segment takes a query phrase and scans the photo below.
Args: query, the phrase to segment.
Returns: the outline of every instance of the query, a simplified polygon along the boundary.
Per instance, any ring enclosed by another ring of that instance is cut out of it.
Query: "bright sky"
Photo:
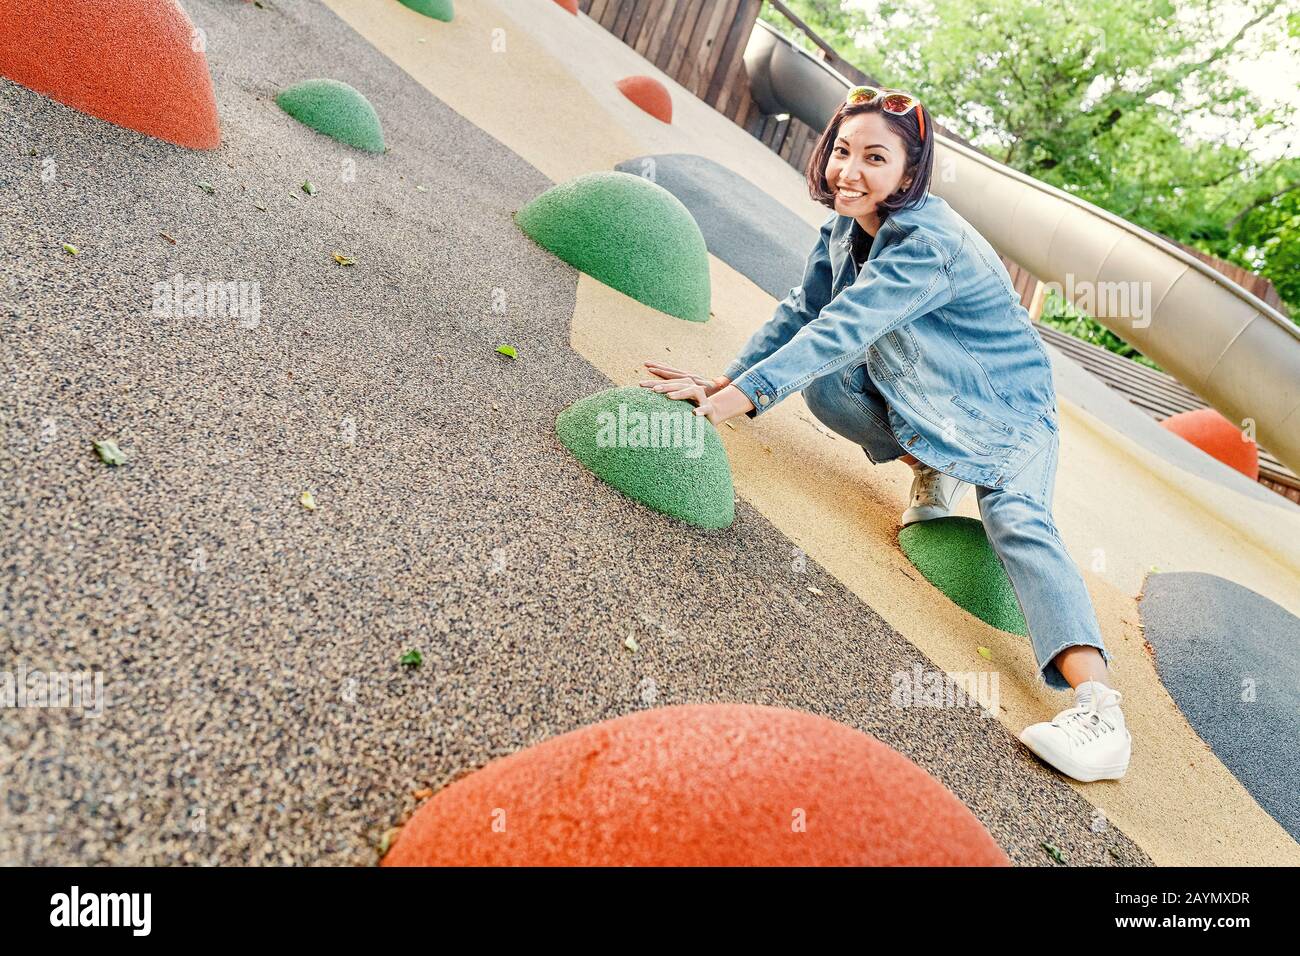
[[[1270,99],[1300,108],[1300,60],[1280,50],[1247,58],[1233,65],[1231,74],[1250,89],[1267,91],[1266,101]],[[1300,156],[1300,134],[1294,126],[1285,132],[1275,133],[1269,142],[1260,141],[1259,155],[1263,159],[1270,160],[1280,155]],[[1225,4],[1230,26],[1229,37],[1245,20],[1244,12],[1235,4]],[[1201,131],[1210,134],[1222,131],[1209,129]]]

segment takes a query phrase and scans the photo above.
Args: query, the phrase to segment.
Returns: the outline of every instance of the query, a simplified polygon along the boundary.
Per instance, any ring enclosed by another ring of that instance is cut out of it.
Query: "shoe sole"
[[[951,507],[957,505],[973,486],[970,482],[961,482],[948,508],[938,505],[927,505],[910,507],[904,511],[901,520],[901,525],[905,527],[909,524],[951,516]]]
[[[1079,764],[1069,758],[1046,754],[1037,749],[1032,743],[1021,738],[1021,743],[1044,762],[1066,775],[1080,782],[1096,782],[1104,780],[1118,780],[1124,776],[1129,766],[1129,760],[1122,764],[1088,771],[1083,770]]]
[[[904,527],[913,523],[951,516],[951,510],[933,505],[910,507],[902,514],[901,523]]]

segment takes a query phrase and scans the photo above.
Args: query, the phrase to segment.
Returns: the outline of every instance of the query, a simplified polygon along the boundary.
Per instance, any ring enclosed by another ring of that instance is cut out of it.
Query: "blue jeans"
[[[1069,685],[1053,660],[1065,648],[1082,645],[1096,647],[1109,664],[1094,609],[1080,573],[1067,551],[1050,514],[1059,449],[1059,434],[1055,433],[1011,481],[999,488],[976,486],[977,503],[990,545],[1008,574],[1026,621],[1041,680],[1054,689],[1068,689]],[[858,443],[873,463],[892,461],[906,454],[888,424],[888,406],[864,367],[850,368],[814,379],[803,391],[806,403],[815,416],[830,429]]]

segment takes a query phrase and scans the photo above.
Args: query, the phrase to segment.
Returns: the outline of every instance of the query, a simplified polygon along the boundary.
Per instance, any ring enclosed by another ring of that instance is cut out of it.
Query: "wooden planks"
[[[748,115],[751,103],[742,56],[764,0],[579,0],[582,11],[692,93],[733,119]]]
[[[737,73],[743,66],[743,52],[753,28],[748,9],[752,7],[755,20],[762,0],[742,0],[737,7],[721,44],[717,62],[703,99],[721,112],[727,113],[728,99],[732,91]]]

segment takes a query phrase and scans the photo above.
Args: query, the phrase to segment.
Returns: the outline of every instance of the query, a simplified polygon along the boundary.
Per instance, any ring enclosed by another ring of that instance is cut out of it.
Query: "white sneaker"
[[[914,477],[911,489],[911,505],[903,513],[901,523],[904,527],[912,523],[950,516],[952,510],[972,485],[967,482],[942,473],[918,461],[913,467]]]
[[[1123,695],[1099,682],[1089,681],[1076,688],[1076,705],[1061,712],[1051,721],[1030,725],[1021,732],[1019,739],[1040,758],[1060,771],[1081,782],[1121,778],[1127,770],[1131,754],[1131,738],[1119,706]]]

